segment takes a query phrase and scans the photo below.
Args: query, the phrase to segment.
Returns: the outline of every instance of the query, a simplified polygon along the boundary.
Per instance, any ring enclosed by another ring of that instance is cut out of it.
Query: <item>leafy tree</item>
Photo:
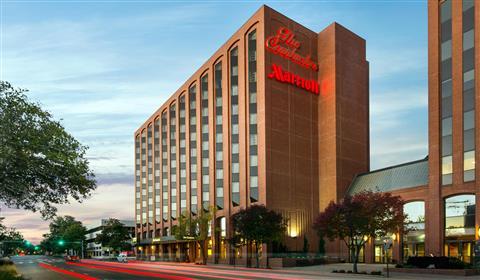
[[[184,212],[178,219],[177,225],[172,227],[172,233],[177,240],[191,240],[195,241],[196,246],[199,245],[200,249],[202,261],[202,265],[207,263],[207,256],[206,252],[207,248],[207,241],[209,237],[211,222],[214,216],[215,208],[211,207],[208,211],[200,210],[198,214],[194,215],[189,212]]]
[[[87,198],[96,187],[94,176],[85,157],[86,148],[70,135],[59,122],[54,120],[49,112],[42,110],[39,105],[28,100],[25,94],[27,90],[13,88],[8,82],[0,81],[0,201],[8,206],[40,212],[44,218],[50,218],[54,216],[57,210],[54,204],[68,203],[70,197],[78,201]]]
[[[251,244],[255,244],[256,257],[257,267],[259,267],[259,252],[261,244],[279,240],[286,230],[286,222],[283,218],[282,215],[272,210],[267,209],[264,205],[253,205],[245,209],[242,209],[232,216],[233,230],[241,237]]]
[[[346,196],[343,200],[338,203],[331,201],[327,207],[316,219],[314,223],[314,227],[318,232],[320,236],[324,236],[328,238],[332,241],[338,238],[344,241],[352,256],[354,273],[358,272],[357,266],[359,254],[361,249],[367,241],[368,237],[386,236],[401,230],[404,222],[403,207],[403,202],[399,196],[394,196],[390,193],[372,192],[362,192],[352,196]]]
[[[57,253],[61,253],[68,249],[73,249],[77,251],[77,252],[81,250],[81,242],[85,240],[86,229],[80,221],[76,221],[74,217],[70,216],[65,216],[63,217],[57,217],[51,222],[49,226],[50,232],[44,235],[44,239],[41,243],[41,246],[46,250],[50,252]],[[60,241],[63,241],[63,244],[60,244]]]
[[[1,245],[0,251],[4,250],[3,251],[3,253],[7,255],[13,254],[15,250],[20,249],[27,247],[25,243],[24,236],[13,227],[8,227],[2,224],[4,218],[0,218],[0,242],[2,242],[2,247]]]
[[[118,219],[110,218],[103,227],[101,233],[97,235],[95,241],[105,247],[110,247],[116,252],[123,250],[127,250],[131,249],[131,245],[130,241],[132,237],[128,229]]]

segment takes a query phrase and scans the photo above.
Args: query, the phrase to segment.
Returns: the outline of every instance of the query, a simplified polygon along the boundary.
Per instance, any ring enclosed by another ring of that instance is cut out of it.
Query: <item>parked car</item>
[[[122,262],[126,263],[127,261],[127,254],[125,253],[120,253],[117,257],[118,262]]]
[[[64,258],[66,262],[77,262],[79,261],[79,257],[74,255],[66,255]]]

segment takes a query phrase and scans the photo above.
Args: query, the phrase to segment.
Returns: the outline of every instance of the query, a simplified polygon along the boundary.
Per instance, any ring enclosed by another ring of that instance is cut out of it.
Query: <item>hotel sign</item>
[[[317,64],[311,60],[311,55],[303,56],[297,53],[297,51],[300,47],[301,43],[295,39],[295,34],[287,28],[282,27],[277,30],[276,34],[267,38],[265,42],[265,47],[267,51],[280,56],[302,67],[316,72],[320,69]],[[317,80],[313,79],[306,79],[294,73],[285,70],[280,66],[276,64],[271,65],[272,72],[267,77],[283,83],[287,83],[311,92],[312,93],[318,95],[320,86]]]

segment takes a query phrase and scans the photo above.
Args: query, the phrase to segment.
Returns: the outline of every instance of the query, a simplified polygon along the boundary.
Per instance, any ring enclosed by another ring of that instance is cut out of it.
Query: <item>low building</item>
[[[86,246],[86,252],[85,257],[90,258],[97,258],[99,259],[104,258],[108,258],[113,256],[113,248],[105,247],[100,244],[95,242],[95,238],[100,234],[107,223],[109,219],[101,219],[100,223],[97,223],[87,226],[87,232],[85,236],[86,240],[85,242]],[[131,234],[132,239],[135,235],[134,233],[135,231],[135,224],[133,220],[119,220],[128,229]]]

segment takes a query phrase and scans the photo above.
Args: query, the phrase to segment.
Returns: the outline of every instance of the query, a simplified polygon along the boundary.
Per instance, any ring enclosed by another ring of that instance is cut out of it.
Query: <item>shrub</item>
[[[430,265],[434,265],[435,268],[440,269],[464,269],[470,267],[470,265],[464,262],[457,258],[441,256],[437,257],[431,257],[409,257],[407,261],[407,265],[410,266],[420,268],[426,268],[430,266]]]
[[[396,263],[395,268],[403,268],[403,264],[397,264]]]
[[[338,273],[338,271],[337,270],[333,270],[332,273]]]
[[[382,275],[382,272],[380,271],[371,271],[371,273],[369,274],[374,275]]]
[[[21,276],[17,276],[14,274],[8,271],[0,271],[0,279],[5,280],[25,280],[25,278]]]
[[[14,264],[13,261],[12,261],[8,259],[0,259],[0,266],[5,265],[12,265]]]
[[[345,270],[342,269],[337,272],[341,273],[345,273]]]
[[[347,273],[351,274],[352,272],[353,274],[352,270],[348,270]]]
[[[361,271],[359,272],[357,273],[359,274],[369,274],[365,271]]]

